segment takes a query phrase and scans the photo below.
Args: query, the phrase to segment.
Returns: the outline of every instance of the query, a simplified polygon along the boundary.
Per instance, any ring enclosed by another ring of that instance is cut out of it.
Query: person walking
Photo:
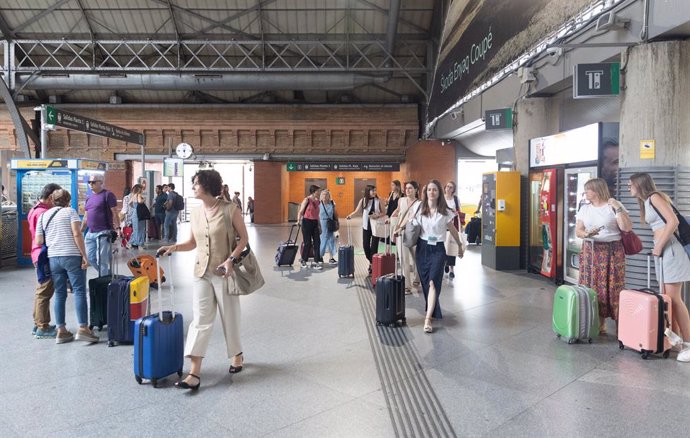
[[[443,269],[446,257],[445,240],[446,231],[450,232],[459,247],[458,258],[463,256],[461,243],[459,234],[453,223],[454,214],[448,210],[447,205],[442,194],[442,186],[438,180],[431,180],[424,188],[422,197],[421,208],[401,222],[401,229],[410,220],[416,225],[421,227],[420,237],[417,242],[416,255],[416,262],[426,303],[425,311],[424,332],[429,333],[433,332],[432,319],[443,319],[439,300],[443,278]]]
[[[640,207],[641,222],[649,225],[653,232],[654,238],[654,246],[652,252],[655,257],[655,268],[658,280],[660,272],[663,268],[663,278],[664,282],[662,292],[671,298],[673,321],[677,326],[683,341],[677,360],[681,362],[690,362],[690,316],[681,294],[683,282],[690,281],[690,259],[676,236],[679,222],[674,211],[672,203],[668,195],[657,190],[655,183],[651,176],[646,173],[635,173],[630,177],[629,186],[631,195],[637,199]]]
[[[139,216],[139,204],[143,204],[145,207],[145,200],[142,192],[143,188],[140,184],[135,184],[132,188],[130,196],[130,206],[133,230],[129,245],[132,249],[137,249],[141,246],[144,246],[146,239],[146,219],[141,219]]]
[[[111,241],[112,230],[119,232],[120,224],[117,208],[117,200],[114,194],[104,188],[104,176],[100,174],[91,174],[87,181],[93,193],[85,200],[85,211],[81,228],[82,233],[88,229],[84,238],[89,264],[95,268],[99,276],[111,275],[110,258],[112,252]]]
[[[632,231],[632,224],[627,211],[619,201],[611,197],[605,179],[595,178],[586,182],[584,186],[584,195],[588,203],[582,205],[576,215],[576,236],[585,240],[580,257],[580,283],[596,291],[598,299],[600,326],[600,334],[605,335],[607,331],[606,319],[611,317],[617,325],[619,305],[619,296],[625,285],[625,255],[621,239],[621,231]]]
[[[456,185],[454,181],[449,181],[444,187],[444,198],[450,211],[454,214],[453,222],[456,229],[462,232],[462,225],[460,219],[460,203],[458,198],[456,195]],[[454,255],[447,255],[444,271],[451,280],[455,278],[454,269],[456,262],[456,256]]]
[[[249,214],[250,218],[250,223],[254,223],[254,215],[255,203],[254,199],[250,196],[248,196],[247,205],[247,213]]]
[[[377,191],[375,185],[367,185],[364,190],[364,196],[357,205],[357,208],[347,216],[348,221],[353,216],[361,212],[363,216],[363,220],[362,224],[363,230],[363,248],[366,257],[369,262],[368,274],[371,275],[372,271],[372,263],[373,255],[378,252],[379,238],[372,234],[372,225],[371,221],[383,216],[380,200],[377,196]]]
[[[337,223],[338,219],[335,203],[331,198],[330,190],[322,190],[320,197],[319,218],[321,231],[320,240],[320,256],[323,261],[325,253],[328,250],[331,256],[329,260],[329,265],[338,265],[335,256],[337,254],[335,234],[335,230],[329,230],[328,225],[329,218]]]
[[[248,235],[240,210],[233,204],[218,198],[222,189],[222,178],[216,170],[200,170],[192,178],[194,197],[201,201],[201,205],[192,210],[191,219],[192,233],[187,241],[179,244],[161,247],[158,252],[168,255],[178,251],[190,251],[196,249],[196,262],[194,266],[193,299],[193,319],[189,327],[185,347],[185,356],[191,359],[190,373],[174,384],[178,389],[198,390],[201,382],[201,367],[211,339],[216,313],[219,312],[226,344],[227,354],[230,361],[229,373],[233,374],[242,371],[244,359],[240,336],[240,305],[239,296],[228,293],[229,288],[235,286],[228,283],[234,281],[233,267],[248,243]],[[225,225],[231,223],[230,229]]]
[[[36,244],[36,229],[37,223],[44,212],[53,207],[52,196],[53,192],[62,188],[58,184],[50,183],[43,187],[38,203],[29,211],[27,219],[32,240],[31,257],[33,265],[36,269],[37,279],[37,285],[34,297],[34,308],[33,312],[34,326],[32,333],[36,339],[40,339],[55,338],[57,333],[56,326],[50,324],[51,319],[50,310],[50,301],[54,293],[54,288],[53,281],[51,276],[46,277],[41,273],[38,272],[37,262],[42,246]]]
[[[53,280],[55,291],[54,311],[57,329],[56,344],[68,343],[74,340],[96,343],[100,340],[88,327],[88,313],[86,293],[86,270],[89,265],[85,244],[82,236],[80,219],[76,211],[70,207],[71,195],[67,190],[60,189],[53,191],[52,198],[54,207],[46,211],[41,217],[37,225],[35,244],[41,246],[44,242],[48,248],[48,254],[51,276]],[[75,310],[79,327],[76,336],[66,328],[65,315],[65,306],[67,295],[67,282],[69,278],[75,299]]]
[[[164,235],[163,240],[172,243],[177,242],[177,220],[179,215],[179,211],[176,207],[176,198],[180,196],[175,190],[175,183],[169,183],[168,186],[167,200],[165,204],[166,210],[164,224]]]
[[[168,185],[157,185],[155,189],[156,196],[154,202],[154,218],[158,232],[159,239],[163,236],[163,228],[165,220],[165,203],[167,199],[167,193],[165,192],[165,188]]]
[[[305,197],[300,206],[298,216],[298,223],[302,223],[303,247],[301,258],[301,267],[306,269],[309,256],[313,250],[314,261],[311,267],[317,270],[323,269],[323,265],[320,250],[321,244],[319,230],[319,205],[320,187],[317,185],[311,185],[309,189],[309,195]]]
[[[397,209],[392,214],[391,220],[397,219],[393,234],[397,236],[398,241],[400,241],[403,230],[399,225],[410,215],[414,215],[416,210],[420,208],[419,193],[419,186],[417,182],[413,180],[405,183],[405,197],[400,198]],[[415,258],[415,250],[416,246],[409,247],[403,244],[396,245],[399,259],[402,261],[402,272],[406,282],[405,289],[406,294],[412,294],[412,286],[419,286],[419,276],[416,265]]]

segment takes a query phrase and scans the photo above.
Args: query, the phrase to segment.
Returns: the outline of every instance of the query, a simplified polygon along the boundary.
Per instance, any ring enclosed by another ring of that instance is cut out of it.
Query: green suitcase
[[[557,288],[554,296],[552,326],[556,335],[571,344],[580,340],[586,340],[591,343],[593,337],[599,336],[599,322],[598,299],[595,291],[582,285],[563,285]]]

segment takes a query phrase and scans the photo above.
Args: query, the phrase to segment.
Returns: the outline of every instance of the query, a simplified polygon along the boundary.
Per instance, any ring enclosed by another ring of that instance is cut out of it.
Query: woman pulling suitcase
[[[193,287],[193,320],[189,327],[184,354],[191,359],[191,367],[188,375],[174,384],[177,388],[195,390],[199,389],[201,365],[210,341],[217,308],[220,312],[223,330],[225,337],[228,357],[230,361],[229,373],[237,373],[243,370],[243,356],[240,338],[240,309],[239,296],[228,294],[228,278],[233,274],[233,265],[248,243],[248,235],[240,210],[236,205],[217,198],[222,192],[222,178],[216,170],[200,170],[192,177],[194,197],[202,201],[202,205],[193,210],[191,218],[192,233],[187,241],[179,244],[161,247],[159,253],[171,254],[176,251],[189,251],[197,248]],[[232,230],[227,230],[225,215],[229,215],[232,225]],[[236,240],[234,236],[239,236],[234,249],[229,245]]]

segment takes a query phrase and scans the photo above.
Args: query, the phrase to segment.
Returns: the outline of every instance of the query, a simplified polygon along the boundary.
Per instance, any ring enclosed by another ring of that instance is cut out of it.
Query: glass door
[[[585,167],[581,168],[573,168],[565,170],[564,196],[565,207],[564,222],[564,231],[563,272],[565,281],[572,284],[577,284],[579,279],[580,259],[580,254],[582,247],[582,239],[578,238],[575,233],[577,211],[586,201],[584,197],[584,184],[589,180],[597,176],[597,171],[596,167]]]

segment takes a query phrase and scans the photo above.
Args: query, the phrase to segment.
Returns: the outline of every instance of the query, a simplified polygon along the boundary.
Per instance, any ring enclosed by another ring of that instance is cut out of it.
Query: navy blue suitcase
[[[107,303],[107,314],[108,346],[111,347],[118,344],[132,344],[134,341],[133,325],[130,319],[130,283],[133,277],[122,277],[113,279],[108,286]]]
[[[354,265],[354,247],[352,243],[350,231],[349,219],[347,223],[348,237],[348,244],[339,246],[338,251],[338,274],[339,278],[346,277],[354,277],[355,268]]]
[[[376,321],[377,325],[393,325],[400,321],[404,325],[406,321],[405,312],[405,280],[404,276],[395,274],[388,274],[379,277],[376,282]]]
[[[299,234],[300,226],[299,224],[293,224],[290,230],[288,240],[281,242],[277,250],[277,253],[275,257],[275,261],[277,266],[291,266],[294,264],[298,249],[296,242]],[[296,226],[297,230],[294,241],[292,238],[292,233]]]
[[[150,380],[153,386],[157,388],[158,380],[175,373],[181,378],[184,358],[184,335],[183,318],[181,314],[172,311],[163,311],[162,296],[162,283],[158,277],[158,298],[160,309],[158,313],[138,319],[135,323],[134,330],[136,335],[134,339],[134,373],[136,381],[141,384],[144,379]],[[169,286],[171,290],[171,297],[175,296],[172,278],[172,264],[169,265],[170,279]],[[160,278],[159,257],[156,257],[156,270]]]

